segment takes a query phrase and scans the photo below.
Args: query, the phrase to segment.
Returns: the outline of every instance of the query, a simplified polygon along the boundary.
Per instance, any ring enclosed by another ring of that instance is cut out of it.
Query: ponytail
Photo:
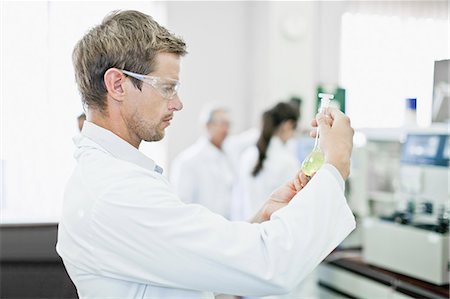
[[[262,130],[258,140],[256,146],[258,150],[258,159],[256,164],[251,174],[255,177],[262,170],[264,161],[267,157],[267,152],[269,145],[271,139],[275,132],[282,123],[286,121],[291,120],[297,122],[299,117],[299,113],[298,109],[287,103],[281,102],[271,109],[265,112],[264,112],[262,120]]]
[[[273,120],[270,109],[269,111],[264,112],[263,117],[263,127],[260,135],[256,145],[258,150],[258,158],[257,163],[252,171],[252,175],[255,176],[262,170],[263,163],[266,158],[267,151],[269,143],[275,129]]]

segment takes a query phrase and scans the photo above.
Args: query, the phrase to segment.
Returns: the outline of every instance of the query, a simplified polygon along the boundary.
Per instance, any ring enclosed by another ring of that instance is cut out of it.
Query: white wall
[[[154,16],[172,31],[184,37],[188,45],[189,54],[185,57],[182,68],[182,88],[181,95],[185,106],[183,111],[177,114],[161,147],[152,147],[144,143],[143,149],[167,169],[175,155],[194,141],[201,133],[197,120],[203,103],[213,101],[224,103],[231,108],[234,134],[257,124],[262,111],[278,101],[295,94],[305,98],[302,126],[306,128],[313,113],[314,88],[320,76],[330,74],[327,70],[317,73],[316,66],[319,61],[316,49],[319,42],[317,36],[320,11],[328,5],[315,2],[261,2],[238,1],[234,2],[157,2],[150,6],[148,2],[95,2],[87,4],[71,2],[8,2],[2,6],[2,148],[0,159],[10,161],[3,166],[17,169],[17,178],[26,176],[42,188],[42,196],[50,198],[61,192],[62,185],[50,195],[47,183],[39,181],[57,173],[62,177],[68,177],[73,163],[71,138],[77,131],[75,118],[81,111],[81,104],[74,82],[70,54],[74,44],[90,26],[100,22],[102,17],[112,9],[134,8],[143,10]],[[61,160],[67,160],[67,168],[61,169],[60,164],[49,165],[43,157],[49,153]],[[14,192],[22,187],[6,183],[2,191]],[[12,165],[11,153],[15,156],[31,157],[27,159],[15,159],[20,165]],[[26,196],[31,201],[38,192],[30,188],[30,194]],[[58,136],[51,132],[55,125],[65,130],[58,130]],[[337,61],[338,54],[330,50],[337,59],[329,58],[330,64]],[[19,81],[24,88],[12,89]],[[336,27],[331,24],[323,34]],[[319,56],[327,56],[322,47]],[[75,21],[80,15],[84,16],[83,21]],[[24,73],[29,80],[22,81]],[[330,71],[337,74],[335,67]],[[26,173],[19,169],[29,169]],[[11,173],[5,179],[11,179]]]
[[[187,44],[189,53],[183,60],[181,74],[182,85],[180,95],[184,105],[183,111],[175,114],[175,118],[167,133],[169,152],[169,162],[181,150],[195,141],[201,132],[198,122],[201,106],[205,103],[211,101],[227,105],[231,110],[233,126],[232,130],[236,131],[248,126],[247,113],[249,74],[248,29],[247,23],[248,7],[246,2],[168,2],[167,13],[167,26],[169,30],[183,37]]]
[[[322,7],[316,2],[247,2],[168,2],[167,13],[167,25],[168,29],[183,37],[187,43],[189,53],[184,59],[181,72],[182,88],[181,94],[185,109],[176,115],[172,126],[168,131],[169,162],[183,149],[194,141],[201,133],[197,120],[200,112],[199,107],[207,101],[216,101],[225,103],[231,108],[233,125],[232,132],[239,132],[257,124],[262,111],[279,101],[284,100],[293,95],[300,95],[304,100],[301,126],[307,128],[314,113],[313,102],[316,84],[324,74],[316,72],[319,56],[334,52],[334,48],[326,48],[317,54],[318,36],[319,11]],[[330,76],[335,84],[338,71],[335,65],[331,71],[336,74]],[[337,52],[331,59],[339,57]]]
[[[341,41],[341,19],[342,15],[346,10],[348,5],[348,1],[318,1],[317,30],[316,58],[317,64],[317,81],[321,84],[336,84],[339,82]]]
[[[2,221],[53,221],[59,217],[65,184],[75,165],[73,154],[74,148],[72,137],[79,133],[76,118],[82,111],[81,99],[75,84],[71,55],[74,45],[90,27],[100,23],[103,17],[112,10],[123,9],[136,9],[154,15],[159,22],[164,21],[163,12],[160,6],[149,2],[51,2],[47,1],[31,2],[10,1],[1,3],[1,33],[0,52],[1,66],[0,95],[1,101],[0,112],[1,140],[0,157],[1,166],[0,207]],[[156,150],[147,151],[164,166],[165,156],[159,144]]]
[[[262,111],[277,102],[288,99],[291,95],[297,95],[304,99],[302,115],[301,126],[306,127],[312,116],[312,101],[314,97],[314,92],[316,79],[315,69],[316,65],[315,50],[317,6],[317,2],[280,2],[272,1],[263,3],[267,6],[268,14],[268,19],[264,19],[266,15],[260,15],[254,21],[253,33],[256,35],[265,34],[260,31],[261,25],[268,26],[267,34],[264,38],[265,45],[259,41],[255,44],[269,47],[265,57],[255,60],[254,64],[266,64],[266,71],[262,73],[265,79],[255,77],[252,85],[253,89],[252,98],[254,109],[253,119],[258,118]],[[265,84],[267,89],[265,94],[258,94],[258,89]]]
[[[182,69],[182,88],[181,95],[185,106],[184,111],[177,114],[164,142],[142,145],[143,149],[168,171],[168,164],[176,154],[193,142],[201,133],[197,120],[203,103],[213,101],[227,104],[231,110],[233,123],[232,132],[239,132],[257,124],[262,111],[276,102],[294,94],[301,95],[306,101],[304,110],[310,110],[315,84],[315,64],[314,47],[316,38],[317,2],[126,2],[43,2],[7,2],[2,4],[2,79],[1,104],[2,148],[0,155],[2,161],[2,207],[12,211],[21,210],[37,211],[41,214],[57,214],[65,181],[69,176],[74,164],[72,156],[73,148],[71,137],[77,133],[76,117],[82,110],[78,92],[74,82],[71,61],[71,52],[75,43],[89,27],[99,23],[104,15],[111,10],[133,8],[149,13],[173,32],[184,37],[188,45],[189,54],[185,57]],[[312,116],[311,112],[304,114],[305,123]],[[48,161],[64,161],[54,163]]]
[[[310,120],[315,114],[315,93],[318,84],[333,87],[342,83],[341,72],[341,25],[343,13],[349,11],[426,17],[444,17],[449,14],[445,1],[407,1],[400,3],[389,1],[291,1],[284,2],[268,1],[247,2],[170,2],[168,12],[168,27],[186,38],[190,52],[186,58],[183,72],[184,94],[186,107],[184,112],[180,113],[170,135],[169,152],[168,157],[169,163],[178,152],[190,144],[200,133],[196,122],[199,112],[197,106],[208,100],[224,100],[229,103],[233,113],[234,126],[233,131],[238,132],[258,124],[262,111],[278,101],[296,94],[304,99],[300,126],[303,130],[308,129]],[[409,41],[407,35],[403,35],[405,43]]]

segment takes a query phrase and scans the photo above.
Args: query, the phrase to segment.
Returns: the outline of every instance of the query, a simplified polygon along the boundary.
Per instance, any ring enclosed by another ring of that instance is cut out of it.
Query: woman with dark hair
[[[267,153],[271,139],[274,137],[275,142],[281,141],[283,145],[292,137],[296,127],[299,113],[291,104],[283,103],[278,103],[275,107],[263,113],[262,130],[256,145],[258,152],[258,160],[251,174],[256,177],[263,167],[264,160],[267,158]]]
[[[275,188],[298,172],[300,164],[292,152],[287,145],[288,140],[292,138],[295,132],[299,116],[299,110],[289,103],[281,102],[263,113],[261,133],[255,146],[248,149],[242,154],[238,171],[238,183],[236,187],[234,197],[236,208],[233,210],[240,215],[236,215],[235,219],[243,218],[247,220],[256,214],[261,205]]]

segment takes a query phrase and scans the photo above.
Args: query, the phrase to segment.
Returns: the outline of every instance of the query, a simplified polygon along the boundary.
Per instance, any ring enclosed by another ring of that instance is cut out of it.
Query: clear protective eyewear
[[[173,99],[178,92],[181,83],[177,80],[168,78],[164,78],[139,74],[124,70],[120,70],[125,74],[136,79],[148,84],[154,88],[165,98],[170,100]]]

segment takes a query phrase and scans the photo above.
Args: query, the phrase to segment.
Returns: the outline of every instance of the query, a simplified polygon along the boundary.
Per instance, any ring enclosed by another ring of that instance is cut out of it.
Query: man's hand
[[[261,209],[253,219],[252,219],[251,223],[260,223],[269,220],[272,214],[279,209],[287,205],[290,201],[308,182],[311,179],[302,172],[300,170],[293,179],[278,188],[271,194],[269,198]]]
[[[323,113],[319,113],[311,123],[312,127],[319,127],[320,141],[320,146],[325,158],[325,162],[334,165],[342,176],[344,180],[349,176],[350,170],[350,160],[353,144],[353,137],[354,131],[350,125],[350,119],[344,114],[336,108],[327,108]],[[251,222],[260,223],[269,220],[271,216],[274,212],[287,205],[294,196],[299,191],[308,183],[309,179],[305,174],[300,171],[291,181],[275,190],[264,205]],[[317,130],[313,129],[310,134],[313,138],[317,134]]]
[[[325,162],[334,165],[342,176],[344,180],[349,176],[350,170],[350,160],[353,144],[353,139],[354,131],[350,125],[350,119],[344,114],[336,108],[328,108],[323,113],[319,113],[311,123],[313,127],[319,127],[319,136],[320,134],[319,144],[320,148],[324,154]],[[314,129],[310,134],[313,137],[315,137],[317,130]]]

